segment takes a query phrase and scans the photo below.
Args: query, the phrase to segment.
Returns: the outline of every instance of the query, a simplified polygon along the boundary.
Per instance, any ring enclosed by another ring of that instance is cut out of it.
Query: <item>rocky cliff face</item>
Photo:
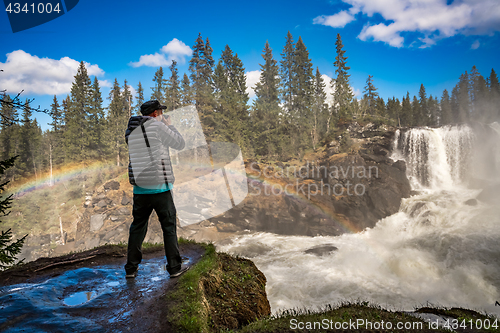
[[[347,126],[343,135],[329,142],[312,154],[306,155],[302,161],[279,162],[272,164],[265,161],[257,161],[249,160],[245,163],[248,176],[249,194],[241,204],[220,216],[183,229],[184,235],[199,240],[207,239],[218,240],[234,232],[263,231],[289,235],[338,235],[343,233],[360,231],[367,227],[373,227],[378,220],[397,212],[402,198],[410,197],[410,185],[405,174],[406,167],[404,161],[394,161],[389,157],[396,128],[369,124],[363,127],[355,122]]]
[[[303,160],[292,160],[285,163],[249,160],[245,161],[249,193],[242,203],[222,215],[185,227],[178,226],[178,236],[202,241],[219,241],[239,233],[263,231],[289,235],[338,235],[348,232],[356,232],[375,225],[378,220],[397,212],[402,199],[410,196],[410,185],[406,177],[404,161],[394,161],[389,157],[396,128],[369,124],[364,127],[354,122],[347,126],[342,134],[314,152],[305,156]],[[75,244],[77,249],[87,249],[107,243],[127,242],[129,225],[132,221],[132,188],[123,177],[120,182],[114,180],[103,185],[85,202],[86,209],[78,225]],[[152,212],[146,242],[163,242],[161,230],[156,214]]]

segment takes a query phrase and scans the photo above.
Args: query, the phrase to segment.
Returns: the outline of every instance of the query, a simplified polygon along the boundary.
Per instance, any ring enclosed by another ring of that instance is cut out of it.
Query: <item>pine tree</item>
[[[4,270],[12,266],[23,262],[24,259],[16,263],[16,257],[21,251],[27,236],[27,234],[21,238],[14,241],[12,239],[12,232],[10,228],[6,231],[1,231],[0,238],[0,270]],[[3,217],[9,214],[8,209],[11,208],[12,198],[12,194],[4,199],[0,195],[0,217]],[[14,156],[8,159],[0,161],[0,176],[4,175],[6,170],[14,165],[15,161],[18,156]],[[2,182],[0,186],[0,193],[5,192],[5,187],[10,181]]]
[[[136,110],[135,114],[138,115],[142,115],[140,111],[140,108],[141,106],[144,102],[144,90],[140,81],[139,81],[137,90],[136,101],[134,108]]]
[[[22,124],[20,130],[20,142],[19,159],[16,164],[22,175],[27,175],[31,170],[32,162],[31,140],[33,140],[32,133],[32,123],[31,119],[32,114],[28,98],[25,103],[25,107],[23,109],[22,118],[21,120]]]
[[[214,61],[212,55],[212,51],[208,38],[206,39],[206,43],[204,43],[200,33],[193,47],[193,55],[190,61],[189,70],[191,72],[190,76],[192,84],[192,90],[195,103],[206,136],[211,140],[216,124],[214,118],[214,107],[215,103],[214,98],[214,86],[212,78],[213,73]]]
[[[425,88],[423,84],[421,84],[419,92],[419,105],[416,125],[421,126],[426,126],[430,125],[430,118],[429,109],[427,103],[427,99],[426,92]]]
[[[160,101],[161,105],[165,103],[164,89],[163,68],[160,66],[158,70],[155,73],[154,77],[152,81],[154,82],[154,87],[151,87],[152,91],[151,98],[151,100],[156,100]]]
[[[439,111],[437,98],[435,99],[431,94],[428,99],[427,104],[429,115],[428,127],[429,126],[437,126],[438,124],[438,120],[440,117]]]
[[[391,100],[389,97],[387,104],[387,114],[389,118],[394,119],[396,120],[398,124],[400,124],[400,120],[401,110],[402,109],[400,101],[396,98],[394,96]]]
[[[65,115],[65,123],[64,140],[66,157],[67,161],[82,161],[88,157],[86,149],[88,146],[88,130],[87,121],[90,108],[90,100],[91,82],[84,64],[82,60],[79,66],[75,79],[72,85],[70,98]]]
[[[184,106],[192,105],[193,103],[193,94],[188,75],[185,72],[181,83],[181,105]]]
[[[500,86],[499,81],[494,69],[492,69],[488,80],[489,82],[489,89],[488,106],[490,111],[489,113],[493,119],[499,121],[500,119]]]
[[[409,92],[407,92],[407,95],[403,98],[401,110],[400,122],[400,126],[413,126],[412,109]]]
[[[458,83],[452,90],[452,92],[450,100],[451,118],[451,122],[454,123],[460,122],[459,110],[458,91]]]
[[[382,97],[378,97],[375,101],[375,114],[381,117],[386,117],[386,108],[385,103]]]
[[[412,121],[411,126],[421,126],[421,117],[420,104],[416,96],[414,96],[411,104],[412,108]]]
[[[293,99],[296,94],[296,88],[295,84],[296,80],[294,73],[295,45],[292,34],[288,31],[285,45],[281,54],[282,59],[280,62],[280,74],[279,72],[281,86],[280,87],[280,97],[283,111],[282,133],[284,138],[289,138],[289,142],[283,147],[287,150],[283,152],[286,156],[295,150],[295,138],[292,134],[294,131],[293,127],[294,123],[293,119],[295,112],[294,103]]]
[[[336,51],[337,55],[335,59],[334,65],[336,69],[337,78],[333,79],[331,83],[334,90],[333,96],[335,113],[338,117],[338,119],[343,119],[351,117],[352,113],[349,107],[353,98],[353,94],[351,86],[349,84],[349,76],[348,71],[351,67],[346,66],[348,57],[345,56],[345,50],[343,50],[344,44],[343,46],[340,34],[337,34],[336,45]]]
[[[127,115],[126,119],[130,118],[132,115],[132,107],[133,99],[127,80],[124,80],[124,82],[122,90],[122,94],[123,114]]]
[[[166,93],[167,99],[166,106],[168,107],[167,111],[175,110],[181,106],[181,91],[177,66],[177,62],[173,59],[170,68],[171,75],[166,85]]]
[[[88,130],[88,144],[89,156],[94,159],[102,157],[106,151],[105,128],[105,121],[104,110],[102,106],[103,102],[98,80],[95,76],[92,87],[91,85],[90,98],[90,110],[87,118]]]
[[[57,97],[58,96],[54,95],[52,104],[51,105],[51,111],[50,116],[51,114],[52,122],[48,125],[52,126],[52,130],[55,134],[56,133],[60,134],[62,130],[64,119],[62,110],[60,109],[61,107],[58,102]]]
[[[367,102],[367,112],[372,115],[375,114],[375,102],[377,97],[379,97],[378,93],[376,92],[377,88],[373,85],[373,81],[372,80],[373,76],[369,75],[368,75],[364,92],[364,98],[366,98]]]
[[[458,117],[457,121],[461,123],[469,121],[470,109],[469,83],[469,76],[467,72],[466,72],[460,76],[459,82],[457,85],[457,91]]]
[[[277,154],[282,151],[283,145],[282,138],[280,134],[280,117],[279,94],[279,69],[277,65],[277,61],[273,59],[272,51],[267,40],[262,55],[265,63],[260,65],[261,69],[260,78],[254,89],[256,97],[252,109],[251,116],[253,127],[253,134],[252,138],[255,144],[254,150],[257,155],[264,156],[268,156]]]
[[[484,122],[489,122],[496,116],[491,114],[491,110],[488,106],[488,100],[490,93],[487,83],[483,76],[480,74],[474,65],[469,76],[470,102],[470,115],[476,120]]]
[[[314,86],[313,66],[309,57],[309,53],[300,36],[295,47],[295,55],[293,63],[293,69],[295,80],[295,95],[293,99],[294,108],[293,121],[293,126],[297,129],[296,136],[298,140],[299,150],[305,150],[313,140],[311,135],[314,124],[314,119],[312,113]]]
[[[14,151],[15,139],[14,135],[17,122],[17,118],[16,111],[11,104],[12,100],[9,95],[6,95],[3,100],[6,102],[1,104],[1,111],[2,116],[0,125],[2,126],[0,134],[0,141],[1,145],[0,149],[2,149],[1,154],[1,159],[5,160],[11,157]]]
[[[108,113],[107,124],[109,141],[112,145],[112,149],[116,155],[116,160],[117,166],[124,165],[127,163],[121,159],[127,155],[126,144],[124,138],[124,130],[126,126],[128,118],[128,111],[125,107],[123,96],[116,77],[108,98],[110,101],[108,108]]]
[[[217,127],[214,134],[218,139],[238,144],[245,153],[249,148],[247,143],[248,129],[250,127],[247,107],[248,97],[246,90],[246,78],[243,65],[237,54],[234,54],[228,45],[226,45],[215,71],[214,76],[214,84],[216,92],[216,110],[215,119],[220,126]]]
[[[441,107],[441,116],[439,124],[442,125],[447,125],[452,123],[452,114],[450,98],[448,91],[445,89],[441,98],[440,109]]]
[[[317,66],[315,77],[314,78],[312,115],[313,119],[313,126],[311,130],[311,138],[313,149],[315,149],[320,137],[326,134],[326,121],[328,117],[328,106],[326,102],[326,98],[327,98],[325,90],[326,86]]]

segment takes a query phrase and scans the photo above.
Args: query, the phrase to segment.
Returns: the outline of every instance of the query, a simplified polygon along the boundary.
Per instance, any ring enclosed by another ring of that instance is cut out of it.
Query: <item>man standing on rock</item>
[[[153,208],[156,212],[163,232],[165,254],[167,261],[167,269],[171,278],[181,276],[189,267],[181,267],[181,258],[179,252],[176,228],[176,210],[172,195],[172,187],[175,180],[170,159],[169,147],[179,150],[183,149],[185,145],[183,137],[171,123],[170,117],[164,118],[163,111],[166,107],[156,100],[151,100],[141,105],[141,116],[132,116],[129,120],[125,136],[129,151],[129,164],[128,168],[129,180],[133,186],[133,221],[130,227],[128,246],[127,261],[125,266],[126,278],[133,278],[137,276],[138,267],[142,259],[142,244],[146,235],[149,218]]]

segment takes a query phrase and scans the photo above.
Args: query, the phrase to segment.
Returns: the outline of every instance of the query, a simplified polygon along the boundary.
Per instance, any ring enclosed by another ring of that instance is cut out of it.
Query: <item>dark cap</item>
[[[163,105],[162,106],[158,100],[151,100],[146,102],[141,105],[141,113],[144,115],[148,115],[155,111],[155,110],[162,109],[166,109],[167,107]]]

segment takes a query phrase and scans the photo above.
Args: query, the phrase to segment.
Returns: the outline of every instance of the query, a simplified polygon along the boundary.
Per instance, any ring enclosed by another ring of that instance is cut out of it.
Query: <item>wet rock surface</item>
[[[0,330],[39,332],[90,332],[133,332],[158,331],[168,329],[168,323],[162,322],[161,308],[167,306],[162,296],[175,285],[176,279],[170,280],[165,268],[165,261],[162,247],[147,251],[141,264],[138,276],[134,279],[125,279],[124,265],[126,248],[117,246],[108,246],[94,250],[57,258],[42,258],[24,266],[0,273]],[[184,264],[190,266],[197,262],[204,252],[203,247],[192,244],[181,244],[180,249]],[[140,323],[134,318],[141,318]]]

